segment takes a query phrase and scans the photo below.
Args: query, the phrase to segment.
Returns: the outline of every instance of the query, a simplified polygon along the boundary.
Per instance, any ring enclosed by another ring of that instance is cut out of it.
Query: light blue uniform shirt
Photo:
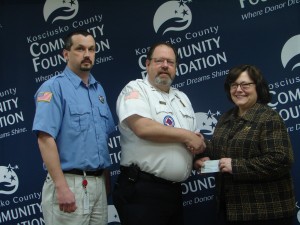
[[[108,142],[108,135],[115,129],[115,125],[112,116],[111,112],[107,103],[105,94],[102,87],[90,73],[88,88],[79,77],[66,67],[63,73],[52,78],[45,82],[35,94],[36,111],[32,130],[35,132],[42,131],[51,135],[56,141],[60,158],[62,170],[78,169],[90,171],[105,168],[110,166],[110,160],[107,142]]]

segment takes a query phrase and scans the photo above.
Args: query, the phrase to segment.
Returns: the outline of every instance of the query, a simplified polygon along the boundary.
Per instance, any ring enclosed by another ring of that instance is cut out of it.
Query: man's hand
[[[70,187],[63,187],[61,188],[56,188],[56,195],[60,210],[67,213],[71,213],[75,211],[77,208],[76,204],[75,197],[74,193],[68,188]]]
[[[194,162],[194,168],[198,171],[200,171],[201,167],[205,166],[204,165],[204,162],[208,160],[210,160],[210,158],[208,157],[203,157],[199,159]]]
[[[198,132],[191,134],[190,138],[186,144],[187,149],[193,154],[197,154],[201,153],[205,150],[206,146],[205,141],[204,143],[204,138],[202,134]]]

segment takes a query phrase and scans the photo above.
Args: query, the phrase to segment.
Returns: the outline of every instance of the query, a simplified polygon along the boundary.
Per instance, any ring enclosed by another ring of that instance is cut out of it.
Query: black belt
[[[88,176],[101,176],[103,173],[104,169],[99,169],[101,170],[91,171],[85,171],[87,177]],[[84,171],[83,170],[75,169],[70,169],[72,170],[63,171],[63,173],[73,174],[78,175],[84,175]]]
[[[126,166],[120,166],[121,173],[122,173],[127,176],[128,176],[129,180],[134,181],[135,183],[135,179],[131,179],[131,177],[129,177],[133,174],[136,174],[136,180],[143,180],[153,182],[170,185],[180,184],[180,182],[176,182],[168,180],[161,178],[149,173],[145,172],[141,170],[136,166],[124,167]],[[138,170],[137,174],[135,171],[132,171],[137,169]]]

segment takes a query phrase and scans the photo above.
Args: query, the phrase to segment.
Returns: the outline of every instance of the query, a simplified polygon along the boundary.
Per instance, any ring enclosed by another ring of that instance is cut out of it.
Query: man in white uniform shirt
[[[177,53],[175,48],[168,43],[161,42],[152,46],[147,54],[146,65],[148,74],[145,80],[139,79],[129,82],[124,88],[117,99],[117,112],[119,119],[119,129],[121,133],[121,172],[115,185],[113,196],[114,203],[117,209],[122,225],[183,225],[183,214],[181,188],[181,182],[187,179],[191,172],[192,168],[193,155],[204,151],[205,145],[203,136],[196,132],[197,127],[194,112],[188,97],[182,92],[170,86],[176,75]]]

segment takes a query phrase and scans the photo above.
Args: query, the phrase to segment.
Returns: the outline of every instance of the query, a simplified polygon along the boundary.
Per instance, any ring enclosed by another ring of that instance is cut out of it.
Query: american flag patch
[[[52,92],[41,92],[38,94],[37,101],[38,102],[50,102],[52,98],[52,94],[53,96]]]
[[[137,90],[133,90],[125,95],[125,100],[134,99],[138,99],[139,97],[139,92]]]

